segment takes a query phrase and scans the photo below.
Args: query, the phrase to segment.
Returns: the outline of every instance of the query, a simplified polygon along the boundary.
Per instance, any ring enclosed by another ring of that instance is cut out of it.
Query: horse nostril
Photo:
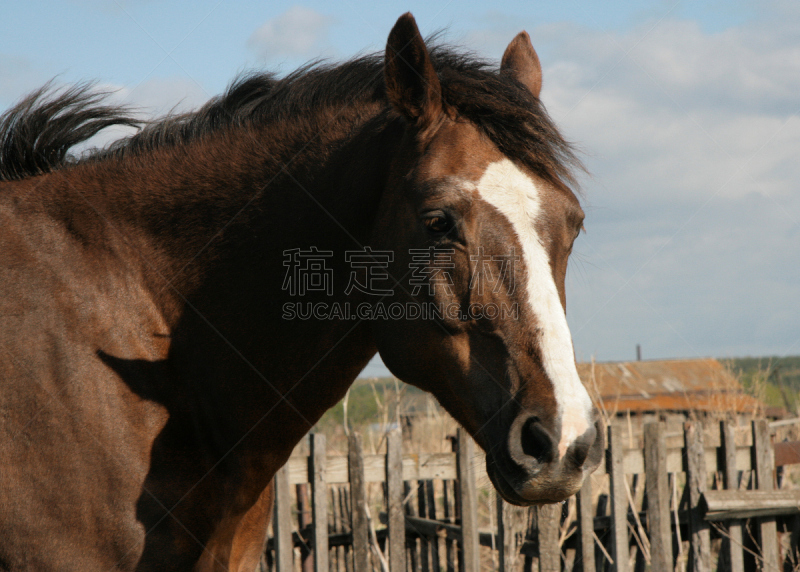
[[[538,417],[533,416],[524,423],[521,433],[521,440],[522,450],[525,455],[535,458],[540,463],[551,460],[553,450],[552,441],[550,437],[540,424]]]
[[[593,470],[602,460],[605,448],[604,441],[604,425],[601,419],[597,419],[593,426],[589,427],[586,432],[573,442],[568,452],[568,457],[573,466],[578,469],[585,468],[584,465],[588,465],[589,469]]]
[[[587,458],[593,444],[595,443],[597,434],[595,427],[592,426],[580,437],[575,441],[572,447],[572,457],[574,462],[577,467],[582,467]]]

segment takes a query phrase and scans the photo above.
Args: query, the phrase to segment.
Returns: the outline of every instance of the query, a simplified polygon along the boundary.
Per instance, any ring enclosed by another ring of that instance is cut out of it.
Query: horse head
[[[585,218],[577,197],[568,185],[574,157],[540,104],[541,65],[525,31],[518,35],[504,52],[499,73],[454,76],[436,62],[436,51],[429,52],[410,13],[400,18],[388,38],[384,66],[386,93],[403,131],[399,149],[395,153],[371,241],[376,247],[395,251],[390,273],[398,281],[391,300],[416,310],[374,322],[374,334],[383,361],[397,377],[432,393],[486,451],[487,472],[496,488],[509,503],[524,504],[559,501],[575,493],[600,461],[603,449],[603,427],[576,370],[572,341],[565,314],[565,279],[568,257]]]

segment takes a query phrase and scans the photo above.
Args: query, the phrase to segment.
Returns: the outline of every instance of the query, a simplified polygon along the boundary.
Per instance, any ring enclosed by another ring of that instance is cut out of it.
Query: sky
[[[543,65],[542,101],[567,138],[576,144],[589,173],[580,179],[587,231],[577,240],[567,277],[567,313],[578,361],[632,360],[638,343],[644,359],[800,355],[800,2],[783,0],[747,1],[509,1],[491,4],[484,1],[432,0],[401,3],[346,0],[339,2],[267,2],[139,0],[29,0],[0,6],[0,112],[52,78],[59,86],[90,79],[114,93],[113,100],[136,106],[146,115],[193,109],[224,89],[237,74],[255,68],[285,73],[316,57],[336,60],[383,49],[389,31],[399,15],[410,9],[424,35],[443,30],[443,39],[498,61],[509,41],[522,29],[529,32]],[[387,373],[377,359],[363,372],[367,376]]]

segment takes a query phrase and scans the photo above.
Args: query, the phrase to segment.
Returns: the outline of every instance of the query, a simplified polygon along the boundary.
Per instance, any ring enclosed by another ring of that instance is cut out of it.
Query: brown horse
[[[570,187],[577,161],[540,104],[541,67],[525,32],[510,43],[498,69],[449,48],[427,48],[410,13],[392,28],[384,57],[364,56],[335,66],[311,65],[280,80],[268,75],[247,75],[199,111],[153,122],[129,139],[75,159],[66,151],[107,125],[136,123],[122,109],[106,106],[86,86],[58,92],[42,88],[5,114],[0,125],[0,384],[0,570],[253,570],[262,550],[271,508],[271,478],[306,432],[337,401],[377,350],[397,377],[431,392],[486,450],[489,476],[504,498],[517,505],[559,501],[575,493],[600,460],[603,434],[577,373],[565,313],[564,278],[572,243],[582,226],[583,213]]]

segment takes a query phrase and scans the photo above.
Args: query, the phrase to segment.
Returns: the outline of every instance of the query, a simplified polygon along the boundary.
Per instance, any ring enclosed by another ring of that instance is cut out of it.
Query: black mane
[[[383,73],[383,57],[381,53],[358,57],[337,65],[314,63],[305,66],[280,79],[269,73],[249,73],[237,78],[223,95],[213,98],[197,111],[165,117],[146,122],[135,119],[127,107],[102,104],[106,94],[96,92],[91,84],[82,84],[58,92],[48,84],[28,96],[0,117],[0,181],[16,180],[52,171],[69,164],[142,153],[167,146],[179,146],[213,132],[238,126],[267,124],[325,109],[374,101],[386,101]],[[510,76],[499,72],[486,61],[448,47],[438,46],[431,49],[431,58],[441,81],[444,104],[479,127],[506,155],[523,163],[548,180],[574,183],[573,170],[581,166],[570,144],[562,137],[537,98]],[[79,159],[69,154],[69,149],[111,125],[142,126],[137,134],[114,143],[107,149],[94,151]]]
[[[113,125],[137,126],[141,123],[132,117],[125,107],[105,105],[101,103],[107,94],[93,90],[92,84],[79,84],[65,90],[54,90],[51,83],[46,83],[0,117],[0,181],[16,180],[48,172],[76,160],[67,153],[71,147],[88,139],[104,128]]]

